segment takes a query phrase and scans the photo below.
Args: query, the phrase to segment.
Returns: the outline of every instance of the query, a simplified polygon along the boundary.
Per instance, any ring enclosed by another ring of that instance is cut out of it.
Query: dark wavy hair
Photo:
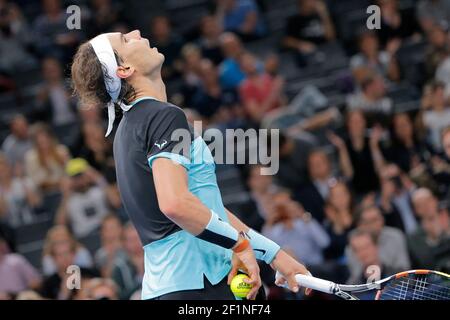
[[[108,76],[106,66],[99,61],[92,46],[88,41],[79,47],[74,57],[71,69],[72,87],[74,95],[78,96],[82,106],[104,106],[110,102],[111,98],[108,93],[104,82],[106,77],[108,82],[113,80]],[[135,95],[135,90],[125,79],[121,79],[121,90],[119,96],[119,102],[128,103],[134,99]],[[118,53],[114,51],[115,56],[118,66],[123,62]],[[116,113],[121,113],[117,102],[115,105]]]

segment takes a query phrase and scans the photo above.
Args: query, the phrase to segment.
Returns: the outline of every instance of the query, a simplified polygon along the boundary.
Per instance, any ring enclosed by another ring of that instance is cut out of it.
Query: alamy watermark
[[[194,131],[196,135],[195,139],[192,141],[190,130],[181,128],[173,131],[170,137],[153,142],[157,152],[163,152],[168,146],[171,153],[185,156],[189,161],[190,164],[214,163],[219,164],[234,164],[241,165],[246,164],[255,165],[257,164],[262,165],[261,172],[262,175],[275,175],[279,169],[279,129],[246,129],[227,129],[223,131],[216,128],[210,128],[203,131],[202,125],[202,121],[194,121]]]
[[[81,28],[81,9],[79,6],[75,5],[71,5],[67,7],[66,12],[69,16],[66,20],[66,27],[70,30],[80,30]]]
[[[377,5],[371,5],[367,7],[366,13],[370,15],[367,19],[366,21],[366,25],[369,30],[381,29],[381,8]]]

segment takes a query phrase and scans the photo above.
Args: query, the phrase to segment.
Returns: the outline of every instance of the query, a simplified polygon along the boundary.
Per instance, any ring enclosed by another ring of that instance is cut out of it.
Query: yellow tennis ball
[[[250,279],[247,275],[243,274],[239,274],[235,276],[234,276],[231,282],[230,286],[231,290],[235,296],[241,298],[245,298],[252,288],[252,285],[245,282],[244,283],[244,279]]]

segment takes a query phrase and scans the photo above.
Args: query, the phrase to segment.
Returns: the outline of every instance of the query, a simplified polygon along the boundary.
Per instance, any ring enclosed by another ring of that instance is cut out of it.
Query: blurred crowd
[[[247,224],[272,239],[307,266],[314,275],[335,281],[354,284],[414,268],[450,272],[450,0],[375,0],[366,2],[381,7],[381,30],[341,28],[346,14],[337,9],[362,1],[288,0],[279,1],[249,0],[204,0],[204,13],[186,31],[168,13],[149,14],[140,31],[166,57],[162,72],[170,101],[184,109],[189,122],[203,120],[203,128],[231,129],[280,129],[280,169],[275,176],[261,175],[261,165],[238,165],[236,169],[248,195],[244,209],[235,213]],[[107,121],[104,106],[82,106],[72,94],[69,74],[71,59],[79,44],[102,32],[129,32],[138,25],[126,13],[131,1],[97,0],[63,1],[59,0],[17,1],[0,0],[0,112],[5,134],[0,137],[0,299],[140,299],[140,287],[144,270],[142,245],[134,227],[128,222],[116,184],[111,138],[104,138]],[[315,293],[309,298],[273,287],[273,274],[269,268],[262,268],[262,277],[270,299],[332,299]],[[81,7],[81,30],[68,30],[66,7],[73,3]],[[290,4],[275,38],[268,17],[281,3]],[[78,265],[81,276],[80,290],[70,285],[73,273],[66,271],[70,265]],[[43,237],[29,242],[22,240],[44,225]],[[332,71],[323,68],[339,61]],[[367,19],[366,6],[359,11]]]

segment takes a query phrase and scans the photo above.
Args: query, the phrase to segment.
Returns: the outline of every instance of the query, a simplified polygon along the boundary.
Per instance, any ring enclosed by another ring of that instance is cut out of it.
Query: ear
[[[124,66],[120,65],[122,66],[118,66],[116,73],[116,74],[119,78],[124,79],[129,78],[135,71],[134,67],[130,66]]]

